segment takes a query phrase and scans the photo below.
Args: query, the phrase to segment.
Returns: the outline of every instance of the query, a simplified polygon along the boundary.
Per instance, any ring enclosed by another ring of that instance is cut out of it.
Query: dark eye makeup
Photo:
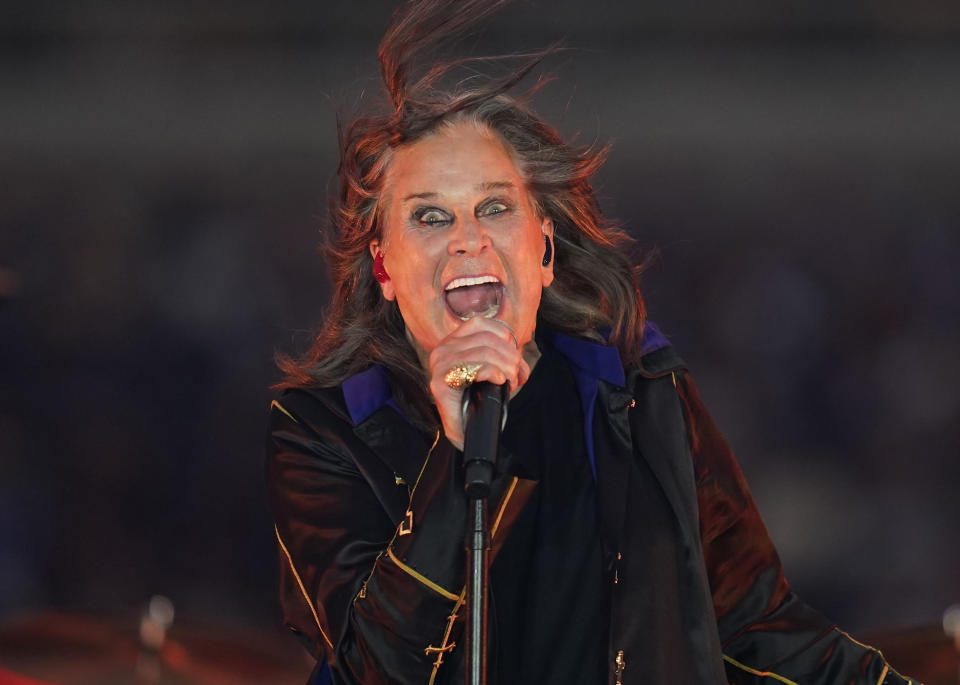
[[[429,206],[423,206],[415,209],[412,214],[413,221],[421,226],[432,227],[441,227],[452,223],[453,217],[446,211],[437,207]],[[506,213],[512,210],[508,201],[498,198],[490,198],[478,205],[475,211],[477,217],[488,217]]]
[[[435,226],[444,225],[450,222],[450,216],[444,211],[435,207],[419,207],[413,213],[413,218],[418,224],[429,226]]]
[[[491,198],[480,205],[477,209],[477,216],[488,216],[501,214],[510,211],[510,205],[504,200],[497,198]]]

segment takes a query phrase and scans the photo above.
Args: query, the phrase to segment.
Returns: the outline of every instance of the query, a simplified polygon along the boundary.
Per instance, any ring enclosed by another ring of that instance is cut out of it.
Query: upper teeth
[[[445,289],[446,291],[461,287],[477,285],[485,283],[499,283],[498,279],[492,276],[480,276],[476,277],[467,277],[455,279],[448,284]]]

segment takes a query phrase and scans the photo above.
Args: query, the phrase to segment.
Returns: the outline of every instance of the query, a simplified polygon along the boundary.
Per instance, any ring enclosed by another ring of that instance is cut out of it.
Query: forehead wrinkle
[[[412,199],[432,199],[438,197],[439,193],[432,191],[426,191],[428,192],[423,192],[411,194],[403,198],[404,202],[408,201]]]
[[[488,192],[492,190],[516,190],[517,185],[510,181],[487,181],[476,185],[475,189],[480,192]],[[434,191],[428,191],[410,194],[404,197],[402,201],[405,202],[415,199],[435,199],[442,196],[442,193]]]
[[[516,153],[512,146],[500,135],[482,122],[469,119],[456,119],[443,122],[442,127],[426,136],[423,140],[454,136],[458,126],[467,126],[475,129],[483,136],[498,145],[510,161],[519,180],[519,184],[506,180],[486,181],[474,186],[476,192],[489,192],[493,190],[503,190],[518,192],[525,196],[531,207],[539,214],[538,204],[530,194],[529,183],[523,161]],[[439,191],[427,191],[411,193],[401,198],[396,207],[405,205],[412,200],[431,200],[444,199],[443,189]],[[396,166],[392,163],[387,166],[385,174],[384,195],[396,179]],[[396,150],[391,149],[391,162],[395,161]],[[387,202],[387,207],[392,203]]]

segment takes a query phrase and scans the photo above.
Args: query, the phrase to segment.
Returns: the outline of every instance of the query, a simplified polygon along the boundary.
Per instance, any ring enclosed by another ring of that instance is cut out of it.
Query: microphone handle
[[[464,393],[465,411],[464,463],[465,471],[465,491],[470,499],[479,499],[488,497],[496,463],[497,449],[501,430],[505,422],[508,397],[508,385],[497,385],[485,381],[471,384]]]

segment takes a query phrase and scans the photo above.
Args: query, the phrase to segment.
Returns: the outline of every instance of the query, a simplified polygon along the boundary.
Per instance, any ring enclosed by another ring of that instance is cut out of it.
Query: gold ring
[[[482,364],[464,363],[456,365],[447,372],[444,377],[444,381],[449,388],[456,390],[460,390],[470,385],[475,381]]]

